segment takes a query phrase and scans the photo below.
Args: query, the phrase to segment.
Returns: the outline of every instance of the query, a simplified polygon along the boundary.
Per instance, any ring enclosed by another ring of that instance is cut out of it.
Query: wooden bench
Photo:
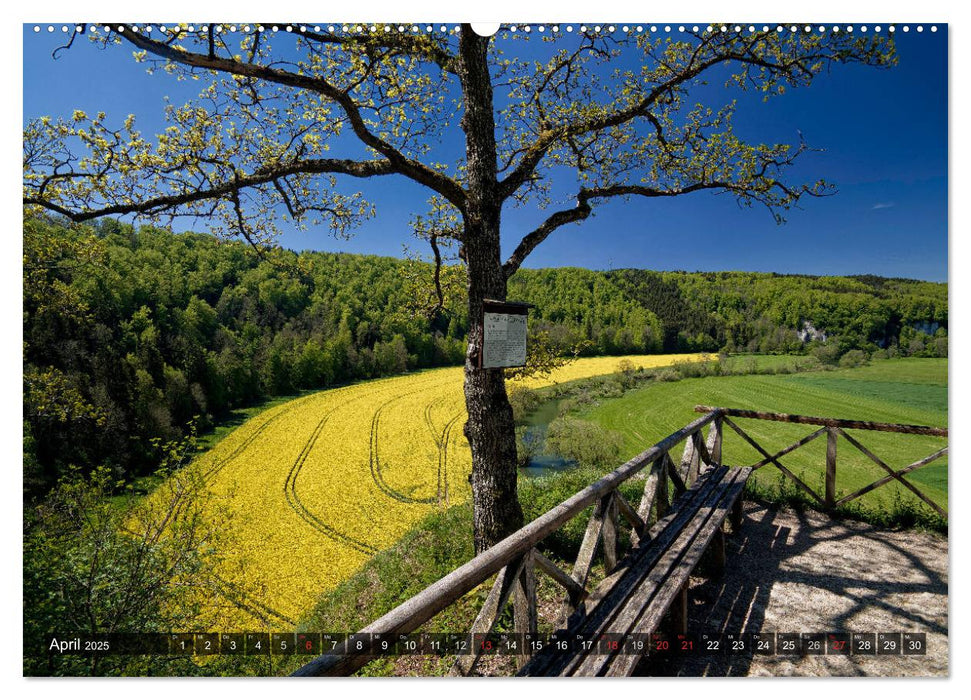
[[[710,546],[715,565],[722,565],[724,561],[723,523],[731,514],[734,530],[738,528],[741,518],[741,492],[752,470],[748,468],[713,467],[701,475],[693,486],[679,495],[669,511],[613,570],[590,595],[580,603],[561,632],[571,637],[583,635],[582,639],[597,640],[609,634],[649,634],[657,631],[666,612],[674,605],[682,626],[686,624],[687,581]],[[525,664],[518,674],[528,676],[630,676],[641,657],[615,651],[606,654],[596,642],[588,649],[563,652],[548,646]]]

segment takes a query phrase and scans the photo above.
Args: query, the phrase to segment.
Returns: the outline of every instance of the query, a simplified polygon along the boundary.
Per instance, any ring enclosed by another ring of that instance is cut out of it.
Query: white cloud
[[[879,202],[874,204],[871,209],[874,210],[889,208],[894,207],[894,202]]]

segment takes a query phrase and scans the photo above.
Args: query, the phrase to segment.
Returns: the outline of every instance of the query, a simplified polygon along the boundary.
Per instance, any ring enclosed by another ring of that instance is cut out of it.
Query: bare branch
[[[135,202],[114,204],[87,211],[73,211],[43,198],[42,192],[51,179],[68,177],[64,174],[49,176],[39,187],[40,195],[33,197],[23,197],[23,204],[41,206],[64,216],[75,222],[81,222],[112,215],[139,214],[152,215],[177,206],[206,200],[231,198],[242,189],[270,183],[289,175],[333,173],[362,178],[392,174],[396,172],[387,160],[359,161],[336,159],[312,159],[286,164],[282,164],[257,171],[247,176],[238,176],[207,188],[156,197]],[[87,174],[72,174],[76,176]]]
[[[664,133],[651,110],[664,100],[683,90],[687,84],[722,64],[733,63],[743,66],[742,73],[735,79],[744,83],[750,79],[747,70],[763,71],[763,81],[783,81],[793,84],[806,84],[827,64],[861,60],[856,52],[837,46],[830,48],[825,44],[805,48],[799,43],[790,52],[784,49],[785,38],[779,40],[773,32],[739,36],[715,32],[698,38],[699,44],[680,65],[669,65],[659,58],[657,63],[671,75],[645,90],[644,94],[625,103],[621,101],[611,108],[575,118],[567,109],[567,119],[558,125],[548,126],[547,112],[543,112],[539,121],[543,127],[532,142],[517,150],[521,155],[518,163],[500,183],[500,194],[503,200],[510,197],[527,182],[548,153],[559,144],[566,143],[576,147],[570,139],[584,135],[596,135],[642,118],[651,123],[660,139]],[[886,65],[887,57],[877,53],[871,58],[875,65]],[[561,61],[552,67],[551,72],[561,71],[564,65]],[[532,99],[538,102],[538,91]]]
[[[748,197],[762,201],[765,197],[757,197],[760,193],[749,187],[728,181],[696,182],[685,187],[673,189],[659,189],[638,185],[614,185],[580,190],[575,207],[558,211],[549,216],[541,225],[522,238],[514,251],[502,266],[507,279],[517,271],[526,257],[554,231],[565,225],[585,220],[592,212],[590,201],[596,199],[607,199],[615,197],[636,196],[651,198],[679,196],[702,190],[720,190],[724,192],[733,193],[742,198]],[[760,184],[765,190],[778,189],[783,193],[779,201],[786,200],[785,206],[790,206],[803,195],[820,196],[820,192],[809,186],[803,186],[797,189],[788,187],[777,181],[771,180]]]
[[[457,75],[456,62],[455,57],[434,40],[437,35],[429,36],[425,34],[403,34],[397,31],[384,32],[381,26],[374,33],[345,35],[325,34],[294,26],[291,33],[322,44],[333,44],[345,46],[368,46],[389,48],[410,56],[432,62],[446,72]]]
[[[300,74],[263,65],[191,52],[148,37],[144,32],[133,32],[130,28],[119,35],[135,46],[152,54],[182,65],[262,80],[271,83],[310,91],[325,96],[339,106],[347,117],[354,133],[363,144],[375,150],[386,158],[395,171],[431,189],[444,197],[462,211],[465,206],[465,194],[460,185],[452,179],[416,160],[407,157],[392,145],[369,130],[361,112],[361,107],[352,99],[347,90],[342,90],[321,77]]]

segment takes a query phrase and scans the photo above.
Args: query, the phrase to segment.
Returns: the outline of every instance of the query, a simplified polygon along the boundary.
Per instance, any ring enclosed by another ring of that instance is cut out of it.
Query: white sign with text
[[[525,314],[517,314],[485,312],[484,319],[483,368],[514,367],[526,365],[526,342],[527,318]]]

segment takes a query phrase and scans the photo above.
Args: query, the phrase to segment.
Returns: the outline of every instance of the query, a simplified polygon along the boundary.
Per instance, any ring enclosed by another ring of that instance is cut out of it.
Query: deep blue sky
[[[836,275],[868,273],[942,281],[947,279],[947,31],[942,24],[936,33],[896,32],[899,66],[885,71],[858,66],[837,66],[806,89],[798,89],[764,104],[759,97],[710,86],[697,96],[722,103],[737,96],[740,104],[734,122],[738,133],[752,140],[797,142],[799,130],[809,144],[826,152],[806,154],[790,172],[790,181],[813,181],[821,176],[838,186],[836,197],[803,200],[802,209],[788,212],[786,225],[777,226],[763,206],[740,210],[734,199],[702,192],[673,199],[601,203],[587,222],[559,229],[531,255],[525,266],[640,267],[661,270],[744,270]],[[111,122],[119,124],[129,112],[137,114],[139,128],[146,133],[159,129],[164,95],[179,103],[192,96],[199,84],[179,83],[164,75],[146,76],[126,46],[100,51],[85,39],[54,61],[50,51],[64,41],[61,32],[37,34],[24,26],[24,118],[69,115],[74,108],[107,112]],[[352,241],[335,240],[326,230],[286,233],[281,242],[288,247],[401,255],[403,242],[416,247],[407,225],[412,215],[425,210],[426,191],[400,178],[351,183],[352,190],[362,189],[377,206],[377,216],[358,229]],[[529,207],[504,211],[504,252],[508,253],[521,236],[549,214]],[[527,50],[527,42],[505,39],[506,51]]]

